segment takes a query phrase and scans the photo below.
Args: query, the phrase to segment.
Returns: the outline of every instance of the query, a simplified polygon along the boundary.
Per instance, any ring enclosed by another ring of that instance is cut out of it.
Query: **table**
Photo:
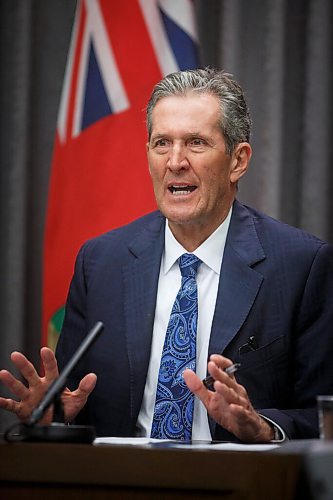
[[[6,500],[30,498],[37,499],[75,499],[86,500],[117,498],[149,499],[154,498],[164,499],[175,498],[189,499],[204,498],[215,498],[257,500],[271,500],[308,499],[333,500],[333,442],[311,441],[290,442],[275,450],[255,452],[249,451],[216,451],[213,446],[202,451],[189,446],[184,449],[176,449],[170,445],[165,447],[150,445],[137,446],[123,445],[103,445],[44,443],[0,443],[0,498]]]

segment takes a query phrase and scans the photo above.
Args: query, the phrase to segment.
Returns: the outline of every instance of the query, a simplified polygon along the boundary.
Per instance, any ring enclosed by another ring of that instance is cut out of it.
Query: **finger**
[[[241,385],[237,383],[236,378],[235,380],[231,374],[231,376],[224,373],[221,375],[226,379],[222,382],[221,380],[216,380],[214,383],[215,394],[222,396],[225,402],[229,405],[234,404],[242,407],[246,409],[250,409],[251,405],[246,389]]]
[[[80,403],[86,401],[88,397],[96,385],[97,377],[94,373],[90,373],[83,378],[80,382],[78,388],[74,391],[70,391],[67,387],[63,392],[62,397],[65,404],[71,405],[75,401],[76,406],[78,401]]]
[[[17,397],[22,400],[26,399],[29,395],[29,391],[27,387],[20,381],[13,376],[9,371],[5,370],[1,370],[0,373],[0,379],[7,388]]]
[[[0,396],[0,408],[1,408],[9,412],[16,414],[17,417],[22,420],[25,420],[30,416],[32,409],[29,405],[23,405],[19,402],[16,401],[12,399],[2,398]]]
[[[0,408],[1,408],[10,412],[15,412],[14,407],[15,409],[15,403],[18,403],[14,401],[15,400],[0,397]]]
[[[40,378],[35,368],[31,362],[20,352],[14,351],[11,355],[11,361],[15,364],[16,368],[20,371],[22,375],[27,381],[30,386],[34,387],[40,384]]]
[[[97,380],[97,376],[93,373],[89,373],[91,374],[86,375],[80,382],[78,389],[79,392],[83,395],[87,397],[88,397],[91,392],[92,392],[96,385]]]
[[[195,395],[197,397],[202,401],[205,406],[208,404],[210,396],[210,391],[204,385],[200,378],[190,369],[186,369],[183,373],[183,377],[187,386]]]
[[[212,354],[210,357],[210,361],[213,361],[221,370],[225,370],[225,369],[233,364],[233,361],[228,358],[223,356],[219,354]]]
[[[237,382],[233,374],[228,374],[224,371],[226,367],[231,365],[226,365],[223,363],[221,368],[221,365],[217,365],[214,360],[210,360],[208,363],[208,371],[215,381],[219,380],[220,381],[228,386],[235,388],[236,388],[237,384]]]
[[[53,351],[49,348],[47,347],[43,347],[40,352],[44,368],[46,381],[50,383],[54,381],[59,375],[58,367],[56,358]]]
[[[66,388],[62,395],[62,399],[64,406],[65,417],[66,421],[70,422],[79,412],[85,404],[89,395],[95,387],[97,379],[97,375],[90,373],[83,378],[80,383],[77,389],[72,392]]]
[[[229,405],[234,404],[246,408],[249,406],[248,399],[240,392],[239,392],[232,387],[220,381],[215,381],[214,385],[215,391],[215,397],[222,396],[225,402]]]

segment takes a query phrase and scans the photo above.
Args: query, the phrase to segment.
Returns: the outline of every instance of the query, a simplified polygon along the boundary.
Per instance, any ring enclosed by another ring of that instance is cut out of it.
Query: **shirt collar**
[[[198,257],[202,262],[219,275],[221,267],[224,249],[232,212],[232,206],[226,218],[216,230],[194,251],[192,253]],[[168,220],[165,226],[165,245],[162,263],[162,270],[164,274],[167,274],[182,254],[187,252],[181,244],[174,237],[169,227]]]

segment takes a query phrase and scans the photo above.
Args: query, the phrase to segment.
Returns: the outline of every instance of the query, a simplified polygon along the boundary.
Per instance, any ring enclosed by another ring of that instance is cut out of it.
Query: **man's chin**
[[[194,214],[192,212],[192,214],[181,212],[165,210],[167,211],[160,210],[170,223],[180,225],[195,223],[196,218]]]
[[[204,211],[200,209],[199,203],[189,203],[185,204],[177,203],[161,203],[159,205],[159,209],[169,222],[175,225],[183,225],[198,224],[200,225],[205,217]]]

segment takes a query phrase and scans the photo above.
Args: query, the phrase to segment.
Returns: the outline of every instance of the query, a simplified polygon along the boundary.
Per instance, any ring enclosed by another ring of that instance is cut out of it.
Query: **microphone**
[[[58,394],[61,394],[66,386],[67,378],[97,337],[100,334],[104,327],[103,322],[97,322],[89,332],[86,337],[72,357],[68,362],[58,377],[51,385],[39,404],[32,412],[28,425],[31,426],[38,422],[41,419],[45,412]]]
[[[64,418],[61,400],[61,394],[66,386],[68,377],[86,352],[104,328],[103,322],[97,322],[89,332],[86,337],[72,357],[65,366],[58,378],[54,380],[38,405],[33,411],[28,422],[20,425],[20,429],[24,432],[19,436],[19,440],[28,441],[67,442],[81,442],[91,443],[95,438],[95,430],[93,426],[71,425],[67,425],[63,422]],[[49,425],[36,425],[53,402],[55,406],[53,422]],[[10,429],[5,433],[5,438],[11,441]]]

